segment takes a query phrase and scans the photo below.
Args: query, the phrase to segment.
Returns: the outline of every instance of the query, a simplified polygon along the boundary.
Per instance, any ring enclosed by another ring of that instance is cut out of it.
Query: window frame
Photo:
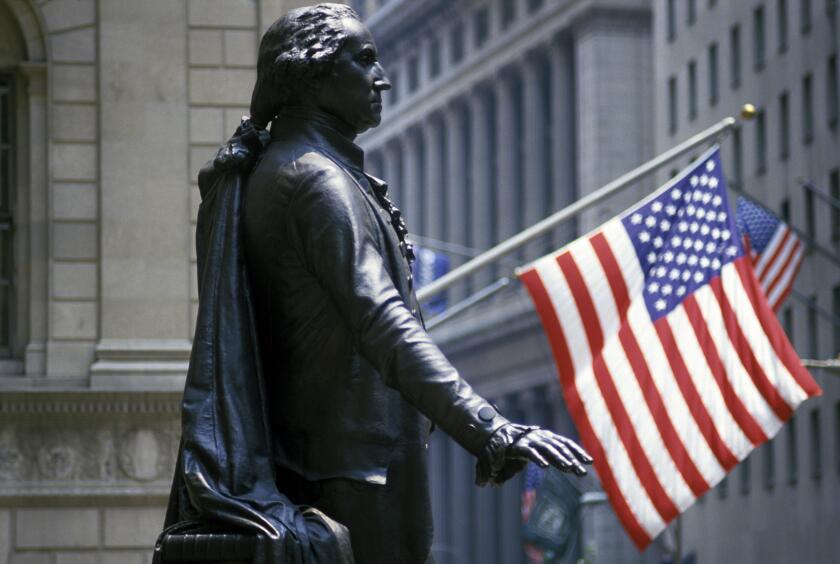
[[[0,192],[0,206],[4,201],[7,208],[4,213],[0,207],[0,229],[6,231],[6,249],[2,256],[5,264],[0,264],[0,291],[6,295],[0,298],[7,300],[6,319],[0,318],[0,322],[3,326],[0,335],[5,332],[7,343],[0,342],[0,360],[12,359],[16,348],[16,285],[15,274],[16,268],[15,245],[15,228],[16,186],[15,177],[16,173],[15,134],[16,130],[15,117],[15,92],[16,84],[14,75],[0,72],[0,93],[5,99],[5,103],[0,103],[0,160],[5,152],[6,165],[4,168],[0,163],[0,174],[6,174],[6,179],[0,178],[0,191],[7,190],[5,195]],[[3,279],[3,271],[9,274]],[[2,138],[4,130],[6,139]]]

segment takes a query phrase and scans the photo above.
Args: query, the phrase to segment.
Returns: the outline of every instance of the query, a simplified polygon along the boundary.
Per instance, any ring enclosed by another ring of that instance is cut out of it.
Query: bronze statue
[[[575,442],[544,429],[513,424],[470,388],[426,334],[410,271],[414,253],[398,208],[388,199],[386,182],[364,173],[364,153],[353,141],[358,134],[381,123],[382,92],[390,88],[371,35],[351,8],[336,4],[321,4],[292,11],[269,27],[260,44],[257,81],[252,97],[250,118],[200,175],[205,219],[199,218],[198,238],[201,280],[199,321],[184,402],[184,437],[168,523],[189,520],[237,527],[267,535],[279,547],[268,558],[278,562],[329,562],[355,559],[356,564],[431,562],[432,525],[426,468],[429,432],[437,425],[477,458],[476,483],[499,485],[531,462],[583,475],[592,460]],[[348,555],[346,532],[347,527],[353,555]]]

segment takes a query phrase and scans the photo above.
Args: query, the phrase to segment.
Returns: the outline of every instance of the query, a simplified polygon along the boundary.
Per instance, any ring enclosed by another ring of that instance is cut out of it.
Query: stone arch
[[[29,0],[0,0],[0,72],[12,76],[12,117],[15,129],[12,141],[14,174],[13,193],[15,204],[13,211],[14,238],[13,247],[15,282],[13,314],[14,318],[12,359],[0,361],[0,376],[19,375],[26,373],[43,374],[47,323],[47,248],[48,140],[47,69],[48,51],[40,13]]]

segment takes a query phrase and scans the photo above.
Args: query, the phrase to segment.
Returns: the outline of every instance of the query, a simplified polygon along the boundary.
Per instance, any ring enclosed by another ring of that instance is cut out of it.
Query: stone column
[[[512,68],[498,75],[495,86],[496,101],[495,108],[495,117],[497,132],[495,140],[496,182],[496,199],[497,203],[495,214],[497,242],[510,237],[519,231],[521,223],[521,210],[523,203],[523,179],[520,173],[520,158],[522,147],[522,141],[520,136],[521,126],[519,96],[519,78]]]
[[[548,51],[550,59],[548,67],[551,117],[549,159],[551,164],[550,173],[550,209],[555,212],[578,199],[578,192],[576,162],[576,139],[574,61],[570,41],[557,41],[552,43]],[[558,247],[574,238],[577,232],[577,220],[569,220],[555,230],[553,238],[554,247]]]
[[[450,242],[466,246],[470,245],[470,228],[472,220],[472,210],[470,206],[470,150],[468,130],[469,122],[466,108],[462,102],[458,101],[446,109],[444,116],[446,139],[446,188],[445,192],[446,230]],[[456,303],[466,296],[466,284],[459,283],[451,288],[449,296],[452,303]],[[453,268],[465,263],[466,257],[452,255],[451,264]]]
[[[401,162],[402,157],[399,143],[389,141],[384,147],[382,151],[383,157],[383,163],[382,167],[383,173],[383,179],[388,183],[389,189],[388,193],[390,198],[398,208],[402,208],[401,194],[402,194],[401,185],[402,181]]]
[[[186,42],[184,38],[186,10],[174,10],[165,0],[138,3],[127,0],[103,2],[99,10],[101,148],[100,189],[101,224],[100,241],[101,260],[100,283],[101,290],[100,339],[96,349],[97,360],[91,368],[92,386],[181,388],[190,350],[190,238],[186,225],[189,217],[188,162],[188,114]],[[124,26],[128,13],[133,25]],[[156,29],[150,36],[146,29]]]
[[[478,89],[471,94],[469,101],[470,113],[470,123],[471,153],[470,158],[471,172],[470,200],[472,213],[470,245],[481,251],[489,249],[495,241],[494,224],[495,217],[494,170],[494,154],[493,101],[490,93],[483,89]],[[472,277],[475,289],[481,288],[491,283],[495,268],[489,267],[480,271]]]
[[[423,184],[422,180],[423,170],[422,148],[416,130],[410,129],[402,140],[402,146],[403,164],[401,189],[402,199],[402,207],[409,233],[415,233],[423,235],[422,212],[422,194]]]
[[[425,208],[423,212],[424,221],[423,233],[428,237],[447,241],[445,209],[445,196],[446,172],[444,168],[445,158],[445,150],[440,115],[433,115],[428,118],[422,130],[422,138],[424,146],[425,162],[424,161],[425,171],[424,175],[425,185],[423,189],[424,193]]]
[[[523,226],[531,226],[553,212],[548,181],[551,164],[547,121],[551,111],[548,103],[546,74],[544,62],[532,55],[522,65],[523,104],[523,133],[522,138],[524,159],[522,196],[523,202]],[[549,251],[549,237],[542,237],[525,247],[523,257],[527,260],[533,260]]]
[[[46,66],[42,63],[23,63],[20,67],[27,81],[29,132],[29,182],[30,194],[26,221],[28,225],[29,289],[28,312],[28,340],[25,351],[24,372],[31,376],[44,375],[46,371],[46,342],[48,338],[48,303],[49,299],[47,206],[49,201],[47,193],[48,182],[47,167],[47,93]]]

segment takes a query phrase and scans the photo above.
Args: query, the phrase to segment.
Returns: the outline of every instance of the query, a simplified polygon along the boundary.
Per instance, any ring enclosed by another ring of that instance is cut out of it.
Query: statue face
[[[371,35],[365,26],[356,19],[344,18],[343,24],[348,35],[343,47],[336,57],[331,73],[325,78],[317,94],[317,104],[321,109],[341,118],[358,133],[377,126],[381,122],[382,100],[381,92],[390,88],[390,83],[385,76],[384,71],[378,61],[378,54]]]

